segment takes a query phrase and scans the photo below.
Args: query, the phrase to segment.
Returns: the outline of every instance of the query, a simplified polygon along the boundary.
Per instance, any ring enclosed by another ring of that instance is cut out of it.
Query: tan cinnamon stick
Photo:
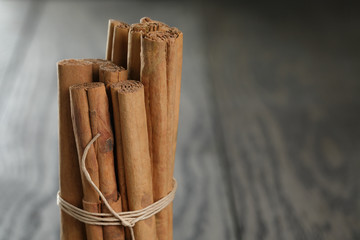
[[[119,107],[117,94],[117,90],[122,88],[118,85],[121,83],[112,83],[108,86],[110,87],[111,103],[112,107],[113,121],[115,140],[115,144],[116,148],[115,148],[117,168],[118,185],[122,201],[122,211],[128,211],[128,204],[126,186],[125,174],[124,161],[122,141],[121,132]],[[125,228],[125,233],[126,239],[130,239],[130,234],[129,229]]]
[[[132,24],[130,27],[129,33],[128,46],[128,56],[127,63],[128,75],[128,79],[136,80],[140,80],[140,70],[141,62],[140,58],[141,42],[141,38],[142,34],[147,32],[149,31],[149,27],[145,24]]]
[[[174,114],[173,119],[173,124],[170,123],[170,127],[172,133],[170,141],[172,142],[172,148],[169,159],[170,160],[168,186],[170,192],[173,186],[172,184],[174,172],[177,138],[178,132],[179,114],[181,86],[182,65],[183,57],[183,34],[176,29],[173,31],[177,32],[177,36],[174,42],[168,45],[168,59],[173,59],[173,55],[175,60],[168,63],[170,69],[172,65],[176,67],[172,71],[168,71],[168,75],[175,74],[174,81],[175,79],[175,85],[173,90],[172,90],[175,94],[173,114]],[[169,215],[169,239],[173,239],[173,203],[171,203],[169,207],[170,210]]]
[[[143,35],[141,44],[141,81],[145,87],[145,93],[148,129],[151,146],[153,169],[153,177],[154,199],[155,201],[165,197],[172,188],[172,183],[176,144],[176,139],[180,98],[181,73],[182,45],[182,33],[175,28],[170,28],[166,31],[159,31],[149,32]],[[157,232],[159,240],[163,240],[172,239],[172,204],[156,215]]]
[[[87,58],[89,59],[84,59],[84,60],[92,63],[93,65],[92,64],[93,70],[93,82],[98,82],[99,80],[99,68],[101,65],[111,63],[110,61],[102,59],[97,59]]]
[[[75,139],[72,126],[70,104],[69,86],[79,83],[92,82],[92,63],[82,60],[69,59],[60,61],[57,63],[58,71],[58,93],[59,115],[59,142],[60,188],[60,194],[63,199],[77,207],[82,207],[82,200],[83,196],[77,151],[75,143]],[[84,224],[61,211],[60,240],[85,239],[86,236]]]
[[[140,19],[140,23],[154,23],[158,24],[158,27],[159,25],[160,29],[156,29],[159,30],[157,31],[162,30],[161,28],[166,28],[170,27],[166,24],[162,22],[155,20],[152,19],[148,17],[144,17]]]
[[[79,143],[87,143],[99,132],[100,136],[92,146],[94,151],[90,150],[88,154],[88,166],[92,171],[90,175],[114,210],[120,212],[121,210],[121,201],[117,189],[117,185],[115,173],[113,149],[114,141],[110,120],[109,106],[104,84],[102,83],[90,83],[72,86],[70,89],[72,107],[74,130],[78,145],[79,159],[82,156],[84,145]],[[124,231],[122,226],[103,226],[103,240],[124,240]],[[90,234],[90,238],[95,239],[99,239],[100,231],[96,225],[87,225],[87,229],[94,230]],[[88,190],[89,182],[83,182],[84,196],[84,200],[89,194],[84,190]],[[86,199],[87,202],[94,202],[96,198],[99,205],[99,196],[97,194],[92,198]],[[101,212],[110,212],[104,204]],[[97,238],[92,238],[95,234]]]
[[[87,93],[87,89],[78,85],[70,87],[71,114],[78,153],[78,159],[80,161],[86,146],[91,140],[93,137],[91,129],[91,123],[89,117],[90,110],[89,107],[89,103]],[[101,211],[101,204],[98,193],[93,189],[81,172],[83,191],[83,208],[89,212],[100,213]],[[99,186],[99,168],[94,145],[92,145],[86,157],[86,167],[93,181],[98,188]],[[88,240],[103,239],[103,230],[101,226],[91,225],[86,224],[86,235]]]
[[[114,83],[110,85],[113,113],[115,140],[117,165],[118,173],[118,183],[122,200],[122,207],[123,211],[128,211],[128,203],[126,189],[125,170],[124,165],[124,161],[122,141],[121,132],[120,119],[119,102],[118,104],[117,90],[121,89],[121,83]]]
[[[117,87],[121,88],[116,91],[118,98],[123,152],[126,182],[126,187],[128,200],[129,210],[138,210],[146,207],[153,203],[152,177],[149,150],[148,142],[146,118],[144,94],[144,90],[143,86],[140,82],[127,80],[119,83]],[[135,238],[138,240],[157,240],[156,233],[155,217],[153,216],[137,223],[134,228]]]
[[[107,40],[106,50],[105,59],[110,61],[112,56],[113,39],[114,37],[114,27],[117,25],[121,24],[121,22],[113,19],[110,19],[108,23],[108,27]]]
[[[127,78],[127,71],[124,67],[118,66],[113,63],[108,63],[100,66],[99,71],[99,81],[104,83],[107,89],[110,84],[115,83],[126,80]]]
[[[141,76],[141,81],[144,85],[145,93],[145,100],[149,141],[149,147],[151,155],[153,174],[153,182],[154,202],[167,195],[168,191],[167,181],[168,179],[168,164],[169,148],[171,148],[171,142],[168,142],[167,122],[167,92],[166,51],[166,42],[162,41],[155,41],[142,38],[141,63],[142,67]],[[167,239],[168,233],[168,215],[169,209],[167,208],[156,214],[156,223],[157,233],[159,240]]]
[[[97,158],[99,165],[100,182],[99,183],[100,189],[103,194],[110,205],[116,212],[120,212],[122,210],[121,205],[121,200],[117,190],[117,183],[115,174],[114,157],[113,149],[114,147],[114,139],[111,127],[110,118],[108,99],[105,90],[104,85],[99,83],[88,89],[88,96],[92,135],[95,136],[98,132],[102,135],[94,142]],[[104,240],[124,240],[124,230],[122,226],[103,226],[104,236]],[[101,211],[109,213],[110,212],[104,204]]]
[[[129,34],[128,47],[128,60],[127,58],[128,79],[136,80],[140,80],[141,61],[140,57],[141,43],[141,36],[146,33],[153,31],[164,31],[168,29],[167,25],[157,21],[154,21],[148,18],[146,18],[147,21],[144,20],[143,23],[137,23],[130,26]]]
[[[127,68],[127,55],[128,41],[129,25],[125,23],[121,22],[118,23],[118,24],[114,26],[113,33],[112,51],[111,56],[111,61],[117,65],[122,67]]]

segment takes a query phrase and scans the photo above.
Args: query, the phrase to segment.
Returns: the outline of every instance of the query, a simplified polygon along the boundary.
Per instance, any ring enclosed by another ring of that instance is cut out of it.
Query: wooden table
[[[261,239],[287,240],[296,239],[360,239],[360,47],[359,18],[344,11],[325,12],[317,8],[308,11],[306,15],[295,15],[278,7],[271,14],[265,6],[257,7],[251,6],[239,7],[170,2],[151,3],[87,2],[24,2],[0,1],[0,131],[2,138],[0,145],[0,239],[50,240],[59,238],[59,211],[55,203],[58,185],[56,61],[67,58],[103,57],[105,53],[107,20],[113,18],[135,23],[141,16],[149,16],[179,27],[184,33],[184,57],[180,125],[175,173],[179,186],[175,203],[174,234],[176,240]]]

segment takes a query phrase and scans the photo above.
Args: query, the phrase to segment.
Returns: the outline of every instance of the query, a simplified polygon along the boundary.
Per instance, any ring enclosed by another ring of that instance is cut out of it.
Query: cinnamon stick
[[[80,161],[86,146],[91,140],[93,137],[91,129],[91,122],[89,116],[90,111],[88,97],[86,89],[80,86],[82,85],[77,85],[70,87],[70,91],[71,113],[75,138],[79,161]],[[101,213],[101,204],[98,193],[93,189],[81,171],[81,175],[83,190],[83,208],[87,211],[97,213]],[[94,145],[92,145],[86,157],[86,168],[96,186],[99,187],[99,168]],[[86,235],[88,240],[103,239],[103,230],[101,226],[86,224]],[[92,83],[88,83],[84,86],[90,85]]]
[[[97,59],[87,58],[89,59],[84,59],[84,60],[92,63],[93,65],[92,64],[93,70],[93,82],[98,82],[99,80],[99,68],[101,65],[111,63],[110,61],[102,59]]]
[[[171,146],[167,135],[167,94],[166,53],[166,42],[162,41],[150,41],[142,38],[141,64],[142,66],[141,77],[141,81],[144,85],[145,93],[145,101],[149,142],[149,147],[151,155],[153,174],[153,184],[154,202],[167,195],[168,191],[167,181],[168,179],[168,150]],[[159,240],[167,239],[168,233],[168,207],[156,215],[156,223],[157,233]]]
[[[121,22],[118,23],[118,24],[114,26],[113,33],[112,51],[111,56],[111,61],[117,65],[122,67],[127,68],[127,55],[128,41],[129,25],[125,23]]]
[[[72,125],[70,103],[69,86],[79,83],[92,82],[92,63],[82,60],[67,59],[57,62],[58,74],[58,93],[59,115],[59,159],[60,171],[59,175],[60,179],[60,193],[62,198],[71,204],[77,207],[82,207],[82,202],[83,194],[79,167],[74,135]],[[60,240],[85,239],[86,236],[84,224],[61,211]]]
[[[182,64],[180,60],[182,59],[182,34],[177,28],[170,28],[166,31],[159,31],[149,32],[143,35],[141,43],[141,81],[145,87],[145,92],[147,119],[149,138],[153,167],[153,177],[154,199],[155,201],[165,197],[171,191],[176,147],[176,140],[178,120],[178,115],[180,99],[181,70]],[[159,240],[172,239],[172,204],[156,215],[157,232]]]
[[[140,23],[154,23],[158,24],[160,28],[167,28],[170,27],[166,24],[162,22],[155,20],[152,19],[148,17],[144,17],[140,19]],[[163,29],[157,29],[158,31]]]
[[[114,27],[117,25],[121,24],[121,22],[113,19],[110,19],[108,23],[108,27],[107,40],[106,50],[105,59],[110,61],[112,57],[113,37],[114,39]]]
[[[124,162],[123,150],[121,133],[120,118],[119,104],[116,90],[122,89],[119,85],[121,83],[113,83],[109,85],[110,89],[111,101],[113,118],[113,122],[115,139],[115,148],[117,168],[118,185],[122,201],[122,208],[123,212],[128,211],[128,203],[126,187],[125,173]],[[126,239],[130,239],[130,234],[129,230],[125,227],[125,233]]]
[[[149,31],[149,27],[145,24],[141,24],[137,23],[139,24],[133,24],[130,26],[128,44],[128,60],[127,58],[128,79],[136,80],[140,80],[140,70],[141,62],[140,58],[141,42],[141,38],[142,34],[147,32]]]
[[[72,107],[74,131],[77,141],[79,156],[80,160],[85,146],[98,132],[101,136],[95,141],[87,156],[88,166],[93,172],[89,171],[90,175],[113,209],[118,212],[122,211],[121,202],[117,189],[117,185],[115,173],[113,148],[114,140],[110,120],[109,106],[104,84],[102,83],[90,83],[72,86],[70,89]],[[103,226],[103,238],[105,240],[124,240],[124,230],[122,226]],[[97,193],[93,196],[89,184],[86,180],[83,182],[84,198],[87,202],[96,203],[99,207],[99,197]],[[100,239],[99,237],[102,233],[99,229],[99,226],[91,225],[87,225],[87,229],[93,230],[87,237],[93,239]],[[110,212],[104,204],[101,212]]]
[[[116,212],[122,212],[121,204],[121,200],[117,190],[117,183],[115,174],[114,157],[113,149],[114,147],[114,139],[111,126],[108,99],[103,84],[91,84],[95,86],[88,89],[88,96],[92,134],[94,137],[97,133],[101,134],[95,143],[95,148],[99,165],[99,185],[101,191],[110,205]],[[103,240],[124,240],[124,228],[121,226],[103,226],[104,236]],[[110,212],[104,204],[101,211],[106,213]]]
[[[168,55],[169,55],[168,59],[174,59],[169,56],[175,56],[174,61],[169,61],[169,68],[171,68],[171,65],[176,66],[172,72],[168,71],[168,75],[175,74],[175,84],[173,92],[175,92],[174,106],[173,113],[174,114],[173,119],[173,124],[171,124],[172,133],[170,141],[172,141],[172,149],[170,153],[170,160],[168,186],[170,192],[173,186],[173,179],[175,163],[176,148],[178,131],[180,103],[181,87],[182,66],[183,56],[183,33],[176,29],[177,35],[174,42],[168,45]],[[169,239],[173,239],[173,203],[171,203],[169,207],[170,210],[169,215]]]
[[[127,58],[128,79],[136,80],[140,80],[141,61],[140,57],[141,43],[141,36],[147,32],[156,31],[162,31],[167,30],[168,26],[167,25],[157,21],[149,20],[148,22],[144,20],[143,23],[137,23],[130,26],[129,34],[128,47],[128,60]]]
[[[118,98],[120,118],[120,122],[122,141],[126,183],[126,187],[128,200],[129,210],[138,210],[146,207],[153,203],[152,177],[149,150],[148,142],[144,93],[144,87],[140,82],[127,80],[119,83],[118,87],[121,88],[116,91]],[[134,228],[135,238],[138,240],[157,240],[156,233],[155,217],[153,216],[137,223]]]
[[[108,88],[110,84],[115,83],[126,80],[127,78],[127,71],[124,67],[118,66],[113,63],[108,63],[100,66],[99,71],[99,81],[104,83],[106,87],[107,88]]]

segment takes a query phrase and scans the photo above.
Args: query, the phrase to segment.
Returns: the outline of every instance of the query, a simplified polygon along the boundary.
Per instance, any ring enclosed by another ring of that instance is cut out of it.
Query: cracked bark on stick
[[[123,155],[123,159],[125,171],[126,187],[129,209],[130,211],[143,209],[153,203],[153,198],[152,177],[148,141],[145,105],[143,85],[137,81],[131,81],[127,80],[117,84],[118,89],[113,89],[118,99],[118,105],[120,120],[121,136]],[[138,240],[157,240],[156,233],[155,217],[153,216],[137,223],[134,228],[135,238]]]
[[[71,105],[72,118],[79,160],[81,160],[82,155],[86,146],[95,135],[100,133],[100,136],[91,147],[86,158],[86,167],[93,181],[103,194],[113,209],[119,213],[121,210],[121,200],[118,193],[115,173],[113,149],[114,141],[110,121],[109,106],[104,84],[102,83],[86,83],[70,87]],[[108,226],[86,225],[87,235],[87,239],[124,240],[124,231],[122,226]],[[103,212],[108,213],[109,211],[105,205],[101,206],[98,193],[94,190],[82,175],[83,190],[84,194],[83,205],[84,209],[93,212]]]
[[[72,126],[70,103],[69,87],[74,84],[90,82],[92,81],[92,63],[82,60],[67,59],[58,62],[58,93],[59,115],[59,163],[60,169],[59,177],[60,187],[60,194],[62,198],[71,204],[77,207],[82,207],[83,192],[81,182],[77,151],[75,143],[75,139]],[[84,224],[68,215],[63,211],[61,210],[60,240],[85,239],[86,236]]]
[[[180,96],[182,57],[182,34],[177,28],[170,28],[166,31],[155,31],[144,34],[141,40],[141,81],[144,85],[145,89],[145,101],[150,148],[152,159],[154,202],[164,197],[171,191],[175,156]],[[159,240],[165,240],[172,239],[172,204],[156,215],[156,222],[157,232]]]

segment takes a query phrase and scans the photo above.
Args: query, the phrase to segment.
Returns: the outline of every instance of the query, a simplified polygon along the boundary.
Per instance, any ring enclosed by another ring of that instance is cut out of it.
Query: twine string
[[[111,213],[95,213],[86,211],[71,204],[66,201],[60,196],[60,192],[57,193],[57,203],[60,208],[69,215],[78,220],[86,224],[96,225],[109,226],[121,225],[130,229],[132,240],[135,240],[134,230],[133,229],[135,225],[138,221],[144,220],[153,216],[162,210],[170,204],[174,200],[175,194],[177,187],[177,183],[175,179],[173,179],[173,188],[171,192],[166,196],[157,201],[150,205],[140,210],[121,212],[117,213],[110,205],[102,193],[96,185],[92,180],[90,175],[86,168],[86,158],[89,150],[93,143],[101,136],[99,132],[87,145],[84,150],[81,160],[81,170],[85,177],[92,187],[99,195],[101,199],[110,212]]]

